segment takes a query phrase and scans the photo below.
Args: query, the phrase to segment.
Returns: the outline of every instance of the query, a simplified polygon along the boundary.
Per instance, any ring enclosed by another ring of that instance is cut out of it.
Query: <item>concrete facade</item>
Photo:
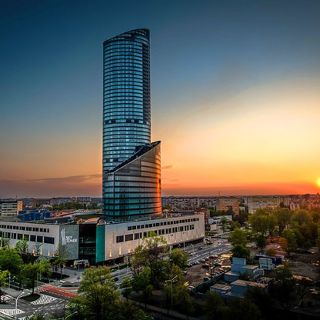
[[[35,254],[37,253],[43,256],[50,257],[54,256],[59,249],[62,249],[65,255],[67,260],[71,260],[78,259],[79,251],[79,225],[63,224],[48,224],[38,223],[16,222],[12,222],[0,221],[0,238],[2,242],[9,241],[9,247],[15,247],[17,242],[24,239],[28,241],[28,251]]]
[[[21,200],[16,200],[11,199],[7,200],[0,200],[0,216],[5,217],[10,217],[17,216],[18,212],[22,210],[23,208],[23,201]]]
[[[136,249],[138,245],[142,244],[144,239],[148,237],[152,234],[163,237],[169,245],[175,245],[193,241],[203,239],[205,235],[204,220],[204,214],[196,214],[194,215],[183,215],[174,217],[135,221],[130,222],[101,224],[97,226],[97,253],[96,258],[97,262],[105,261],[120,258],[129,255]]]

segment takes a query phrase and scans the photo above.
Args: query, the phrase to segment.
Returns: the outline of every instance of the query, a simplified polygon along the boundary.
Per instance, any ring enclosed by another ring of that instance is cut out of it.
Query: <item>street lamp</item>
[[[175,276],[171,279],[164,281],[166,282],[170,282],[170,286],[171,298],[171,308],[172,310],[173,302],[173,294],[172,296],[173,284],[174,281],[177,277],[177,275]]]
[[[15,302],[15,319],[17,319],[17,313],[18,307],[17,309],[18,305],[18,300],[23,294],[27,293],[27,291],[26,293],[23,289],[20,294],[16,297]]]

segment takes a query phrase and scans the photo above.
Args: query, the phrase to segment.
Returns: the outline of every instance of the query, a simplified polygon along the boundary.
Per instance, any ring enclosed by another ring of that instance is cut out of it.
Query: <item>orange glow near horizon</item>
[[[299,83],[275,83],[269,86],[253,88],[236,96],[220,101],[215,107],[208,105],[199,107],[200,112],[184,117],[170,129],[166,128],[167,135],[163,130],[163,163],[168,169],[163,171],[163,190],[172,193],[180,189],[185,193],[195,192],[200,193],[242,194],[251,193],[257,194],[290,193],[313,193],[318,192],[315,182],[319,172],[320,145],[319,141],[320,131],[320,110],[319,106],[320,96],[315,85],[304,84]],[[251,108],[255,103],[259,108]]]
[[[186,195],[279,194],[318,193],[320,186],[320,141],[320,110],[319,103],[320,99],[319,84],[314,78],[301,81],[277,83],[247,89],[232,96],[217,97],[202,104],[186,106],[186,113],[182,115],[183,105],[172,105],[168,114],[157,113],[161,108],[155,105],[152,122],[153,140],[161,140],[162,170],[162,195]],[[23,145],[24,160],[5,154],[1,160],[3,169],[1,173],[0,188],[8,190],[8,195],[28,196],[101,195],[101,134],[98,129],[94,137],[84,133],[83,136],[73,135],[54,140],[45,136],[35,137],[32,147],[42,150],[41,157],[32,152],[30,145]]]

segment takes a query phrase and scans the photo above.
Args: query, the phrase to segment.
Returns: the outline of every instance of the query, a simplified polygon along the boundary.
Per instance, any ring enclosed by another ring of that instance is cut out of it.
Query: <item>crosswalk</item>
[[[56,300],[57,298],[47,295],[43,294],[41,294],[40,298],[39,298],[36,300],[31,302],[31,304],[35,305],[39,305],[48,304]]]
[[[24,313],[25,312],[19,309],[5,308],[7,309],[2,308],[1,310],[0,308],[0,313],[1,313],[7,316],[13,316]]]

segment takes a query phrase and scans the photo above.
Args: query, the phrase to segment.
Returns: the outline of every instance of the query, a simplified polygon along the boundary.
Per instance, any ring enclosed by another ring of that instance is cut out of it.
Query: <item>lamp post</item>
[[[17,319],[17,313],[18,307],[17,309],[18,305],[18,299],[25,293],[23,289],[20,294],[16,297],[15,302],[15,319]]]
[[[171,279],[164,281],[166,282],[170,282],[170,289],[171,295],[170,293],[171,297],[171,308],[172,310],[173,302],[173,297],[172,293],[173,289],[173,283],[174,281],[177,277],[177,275],[175,276]]]

